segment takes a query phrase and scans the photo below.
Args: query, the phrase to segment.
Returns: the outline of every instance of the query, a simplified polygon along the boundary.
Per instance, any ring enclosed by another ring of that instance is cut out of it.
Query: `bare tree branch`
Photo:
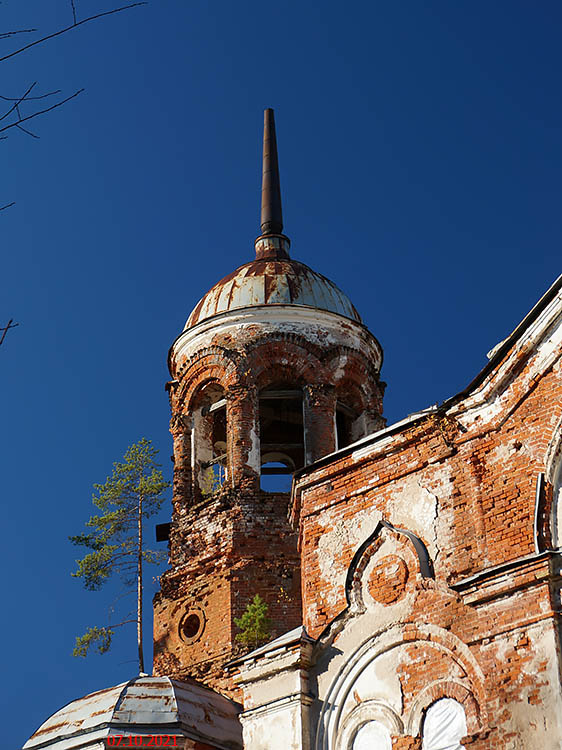
[[[6,32],[1,32],[0,35],[0,39],[5,39],[10,38],[18,34],[27,33],[32,33],[37,31],[38,30],[34,28],[32,29],[23,29],[14,31]]]
[[[21,123],[29,120],[53,110],[61,106],[76,97],[84,91],[84,87],[70,96],[45,109],[40,110],[0,128],[0,133],[14,127],[19,127]]]
[[[0,345],[2,345],[8,330],[15,327],[19,325],[18,323],[13,324],[13,319],[10,319],[7,326],[3,328],[0,328],[3,332],[3,333],[0,339]]]
[[[20,130],[30,136],[36,139],[40,139],[40,136],[25,128],[20,125],[18,124],[20,123],[15,123],[15,126]]]
[[[35,81],[21,97],[15,98],[0,95],[0,100],[13,103],[11,107],[0,117],[0,123],[14,113],[18,118],[0,128],[0,133],[15,128],[38,140],[39,136],[21,124],[49,112],[65,104],[83,92],[83,88],[50,106],[32,113],[23,117],[19,106],[25,101],[36,101],[62,93],[58,90],[30,97],[30,93],[37,83]],[[147,0],[141,0],[107,11],[98,13],[78,21],[75,0],[70,0],[73,17],[73,24],[35,40],[8,54],[0,57],[0,62],[5,61],[49,40],[59,36],[77,27],[103,17],[116,14],[137,7],[148,4]],[[35,28],[4,32],[0,32],[0,40],[9,39],[19,34],[38,32]],[[15,205],[15,200],[0,207],[0,212]],[[0,328],[4,332],[0,340],[1,344],[9,327],[14,327],[11,320],[6,329]],[[8,139],[8,135],[0,135],[0,141]]]
[[[139,6],[147,5],[146,0],[139,2],[135,2],[112,10],[99,13],[88,17],[69,26],[52,33],[34,41],[0,58],[0,62],[7,60],[35,46],[65,33],[80,26],[96,19],[121,12]]]
[[[49,92],[42,95],[32,96],[34,97],[29,96],[25,96],[25,101],[31,101],[43,99],[57,94],[61,93],[61,89]],[[21,102],[23,98],[19,98],[7,97],[0,94],[0,100],[11,102]]]
[[[35,86],[37,82],[33,82],[29,87],[25,93],[19,99],[15,100],[15,103],[4,115],[0,116],[0,121],[4,119],[10,115],[14,110],[18,111],[18,117],[20,117],[18,108],[20,103],[25,100],[27,96]]]

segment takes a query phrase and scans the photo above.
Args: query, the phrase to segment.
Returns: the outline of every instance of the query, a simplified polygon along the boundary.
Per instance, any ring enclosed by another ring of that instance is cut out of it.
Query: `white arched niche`
[[[562,547],[562,462],[559,450],[557,457],[557,461],[554,467],[552,481],[553,489],[552,522],[552,540],[554,548],[558,548]]]
[[[353,739],[352,750],[392,750],[392,745],[391,737],[387,728],[380,721],[372,720],[362,725]]]
[[[431,705],[426,712],[423,727],[423,737],[422,750],[461,750],[464,746],[459,742],[467,733],[466,715],[463,706],[456,700],[449,698],[442,698]]]
[[[546,473],[545,480],[550,483],[552,489],[552,501],[550,523],[551,539],[552,547],[555,549],[562,547],[562,416],[558,421],[554,431],[546,452],[545,463]]]

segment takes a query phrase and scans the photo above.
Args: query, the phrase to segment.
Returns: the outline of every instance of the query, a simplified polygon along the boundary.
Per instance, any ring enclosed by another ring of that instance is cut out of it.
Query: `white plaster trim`
[[[545,477],[548,482],[554,483],[556,471],[562,459],[562,415],[558,420],[554,429],[545,454]]]
[[[270,641],[264,645],[257,648],[242,657],[233,661],[232,664],[243,664],[254,660],[261,656],[271,653],[277,653],[280,649],[284,649],[290,646],[294,646],[298,644],[303,640],[312,641],[307,634],[303,625],[300,625]]]
[[[239,714],[239,718],[243,723],[263,714],[278,713],[294,706],[310,705],[314,702],[312,697],[299,692],[289,695],[254,708],[249,709]]]
[[[242,308],[214,316],[185,331],[176,339],[171,350],[173,358],[184,357],[189,358],[202,349],[211,346],[216,336],[235,332],[238,337],[244,327],[260,327],[260,335],[280,333],[296,333],[312,343],[325,349],[334,346],[342,345],[369,353],[374,360],[378,371],[382,363],[382,349],[375,338],[364,325],[335,313],[305,306],[276,304]],[[258,337],[252,330],[252,338]]]
[[[549,520],[552,543],[555,548],[562,546],[562,417],[560,417],[554,429],[553,434],[547,448],[545,459],[545,475],[546,479],[552,486],[552,506]]]
[[[292,652],[285,650],[283,652],[279,652],[271,658],[266,660],[264,659],[245,665],[236,678],[236,683],[243,687],[263,680],[272,675],[277,675],[282,672],[293,672],[299,670],[307,670],[306,666],[302,664],[303,654],[299,651]]]
[[[537,318],[514,344],[509,354],[499,367],[492,371],[481,385],[458,404],[452,407],[448,413],[457,418],[468,428],[479,417],[478,423],[479,427],[509,410],[513,398],[514,382],[520,385],[522,379],[525,386],[530,387],[542,373],[546,372],[561,355],[562,349],[562,292],[559,292]],[[523,359],[532,362],[524,376],[517,375],[513,380],[513,373],[520,365]]]
[[[335,747],[339,750],[352,750],[355,737],[362,726],[371,721],[378,721],[386,727],[391,735],[402,735],[404,730],[403,723],[397,713],[390,707],[381,701],[372,699],[362,702],[347,715],[338,732]]]

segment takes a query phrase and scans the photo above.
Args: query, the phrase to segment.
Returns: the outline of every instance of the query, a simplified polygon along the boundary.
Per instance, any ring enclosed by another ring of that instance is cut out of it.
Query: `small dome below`
[[[92,747],[92,743],[101,742],[111,735],[176,735],[206,743],[211,747],[242,748],[241,726],[237,716],[241,706],[194,681],[182,682],[165,677],[139,676],[126,683],[93,693],[70,703],[45,721],[26,743],[23,750],[50,748],[54,750],[66,750]]]
[[[266,305],[303,305],[333,312],[361,323],[361,317],[347,296],[330,280],[301,263],[290,259],[257,259],[243,265],[217,283],[198,303],[187,321],[185,330],[215,315],[239,308]]]

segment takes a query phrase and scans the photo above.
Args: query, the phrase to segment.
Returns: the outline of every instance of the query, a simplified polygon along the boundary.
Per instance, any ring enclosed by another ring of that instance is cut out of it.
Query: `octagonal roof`
[[[48,718],[25,744],[23,750],[38,750],[45,747],[54,750],[66,750],[90,747],[92,743],[101,741],[110,735],[139,734],[174,734],[207,743],[211,747],[227,750],[242,748],[241,726],[238,719],[239,705],[193,680],[182,682],[165,677],[139,676],[125,683],[95,692],[70,703]]]

